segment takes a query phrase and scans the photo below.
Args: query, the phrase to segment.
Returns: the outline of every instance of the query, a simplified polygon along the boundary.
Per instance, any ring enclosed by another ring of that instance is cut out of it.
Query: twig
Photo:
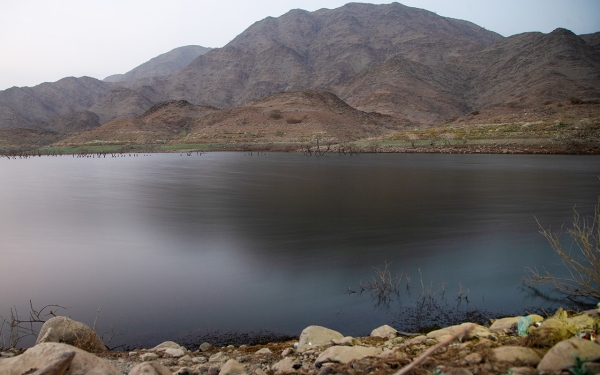
[[[443,341],[433,346],[424,352],[416,358],[412,362],[392,375],[403,375],[407,373],[424,361],[428,357],[436,351],[441,348],[449,344],[459,336],[466,336],[469,332],[475,328],[474,324],[467,326],[462,330],[454,334],[450,337]]]

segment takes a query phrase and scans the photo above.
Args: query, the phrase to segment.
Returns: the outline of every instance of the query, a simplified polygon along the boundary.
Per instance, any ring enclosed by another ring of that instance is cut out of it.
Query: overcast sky
[[[15,86],[33,86],[43,82],[52,82],[67,76],[89,76],[102,79],[111,74],[126,72],[155,56],[181,46],[194,44],[209,47],[222,47],[253,23],[269,16],[277,17],[295,8],[312,11],[322,8],[336,8],[348,2],[341,0],[97,0],[0,0],[0,90]],[[564,27],[578,34],[590,33],[600,31],[600,0],[404,0],[403,4],[429,10],[443,16],[467,20],[506,36],[528,31],[550,32],[558,27]]]

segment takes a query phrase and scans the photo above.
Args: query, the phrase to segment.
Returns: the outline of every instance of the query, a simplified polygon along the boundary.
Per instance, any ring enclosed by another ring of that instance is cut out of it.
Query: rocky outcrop
[[[103,342],[94,331],[89,326],[66,317],[58,316],[50,319],[44,323],[39,333],[36,344],[49,342],[64,343],[92,352],[103,351],[107,349]]]

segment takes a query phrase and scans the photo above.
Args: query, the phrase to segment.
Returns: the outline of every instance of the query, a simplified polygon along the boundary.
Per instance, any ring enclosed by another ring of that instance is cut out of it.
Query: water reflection
[[[534,215],[544,224],[557,226],[570,220],[572,206],[590,209],[597,197],[600,160],[596,157],[473,155],[378,155],[307,157],[296,154],[274,154],[258,158],[232,153],[217,153],[196,157],[157,154],[151,157],[91,160],[44,158],[0,163],[2,210],[0,233],[3,260],[0,266],[0,299],[7,305],[25,306],[30,298],[41,304],[56,303],[73,307],[68,314],[91,323],[99,306],[102,323],[112,323],[120,316],[130,342],[165,339],[207,327],[224,330],[252,330],[269,329],[296,334],[308,324],[322,324],[351,335],[364,334],[378,324],[390,321],[390,313],[410,296],[398,297],[389,310],[373,309],[372,300],[344,294],[348,287],[372,277],[372,267],[391,261],[393,270],[409,273],[416,284],[420,268],[426,284],[438,285],[443,282],[455,293],[459,282],[469,289],[472,303],[487,309],[515,310],[534,303],[520,288],[525,266],[546,266],[560,271],[538,231]]]

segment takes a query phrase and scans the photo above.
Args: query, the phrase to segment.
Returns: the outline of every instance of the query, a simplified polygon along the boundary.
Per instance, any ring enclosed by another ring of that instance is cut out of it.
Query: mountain
[[[165,90],[168,97],[218,107],[231,107],[279,92],[302,89],[322,89],[338,93],[336,89],[344,85],[357,74],[377,65],[392,57],[399,57],[429,66],[438,64],[450,58],[480,50],[501,39],[500,35],[486,30],[469,22],[442,17],[431,12],[394,3],[389,5],[379,5],[351,3],[333,10],[324,9],[314,12],[293,10],[278,18],[270,17],[254,24],[223,48],[213,50],[199,57],[182,70],[169,77]]]
[[[131,81],[144,78],[153,77],[160,77],[167,76],[183,68],[199,56],[201,56],[212,49],[195,45],[190,45],[177,48],[153,58],[124,74],[116,74],[105,78],[104,82],[116,82]]]
[[[568,30],[559,28],[548,34],[536,33],[524,33],[507,38],[482,51],[457,59],[447,66],[449,72],[453,72],[470,86],[466,99],[471,108],[478,110],[483,108],[499,106],[524,107],[539,106],[548,101],[561,101],[571,96],[600,98],[600,55],[582,39]]]
[[[325,134],[332,139],[353,139],[384,134],[388,129],[446,124],[483,110],[499,119],[525,109],[534,109],[575,98],[590,102],[600,101],[600,72],[599,33],[578,36],[563,28],[547,34],[531,32],[505,38],[466,21],[442,17],[427,11],[398,4],[379,5],[351,3],[336,9],[323,9],[313,12],[293,10],[278,18],[269,17],[252,25],[223,48],[213,49],[174,70],[160,70],[189,52],[188,58],[204,50],[189,45],[166,53],[131,71],[120,82],[106,82],[87,77],[63,79],[57,82],[0,91],[0,128],[23,128],[67,134],[84,131],[98,140],[117,142],[116,133],[140,142],[150,139],[177,140],[183,142],[248,142],[267,139],[277,131],[277,139],[293,141]],[[281,118],[270,117],[273,110],[281,111]]]
[[[600,32],[595,33],[579,35],[580,39],[581,38],[597,52],[600,52]]]
[[[34,87],[14,87],[0,92],[0,128],[40,128],[53,119],[76,112],[87,110],[97,102],[110,91],[110,86],[104,82],[88,77],[75,78],[70,77],[51,83],[43,83]]]

